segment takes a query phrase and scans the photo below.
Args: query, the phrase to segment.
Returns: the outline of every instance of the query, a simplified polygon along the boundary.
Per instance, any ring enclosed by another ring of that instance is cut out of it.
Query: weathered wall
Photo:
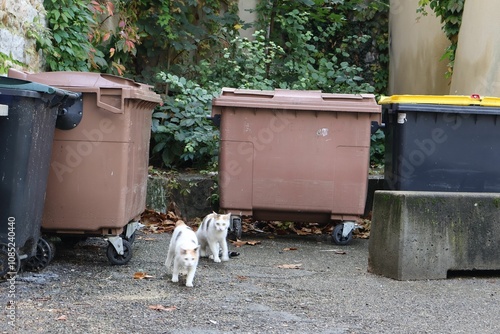
[[[239,14],[240,19],[246,23],[253,23],[257,20],[257,16],[256,12],[250,12],[249,9],[255,9],[257,4],[257,0],[239,0],[238,4],[239,8]],[[249,29],[240,29],[240,37],[246,38],[253,39],[252,35],[255,31],[254,27]]]
[[[416,13],[418,6],[418,0],[390,0],[390,25],[389,29],[390,37],[390,57],[389,94],[449,94],[449,82],[445,77],[447,61],[439,61],[449,43],[441,27],[440,21],[433,14],[432,10],[428,9],[429,15],[425,16]]]
[[[466,95],[477,94],[491,96],[500,96],[500,46],[500,21],[497,14],[500,13],[500,1],[496,0],[476,0],[474,1],[466,1],[465,4],[462,24],[460,32],[452,82],[450,92],[452,94]]]
[[[30,30],[45,26],[45,19],[43,5],[43,0],[4,0],[0,2],[0,54],[2,54],[0,58],[4,63],[0,64],[0,69],[10,67],[11,63],[10,59],[26,64],[29,71],[39,71],[42,67],[42,59],[41,54],[36,51],[34,40],[26,37]]]

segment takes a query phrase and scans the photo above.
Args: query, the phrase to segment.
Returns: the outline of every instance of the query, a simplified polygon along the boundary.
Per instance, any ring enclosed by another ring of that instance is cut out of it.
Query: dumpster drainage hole
[[[447,274],[447,278],[471,278],[475,277],[480,278],[500,278],[500,270],[448,270]]]

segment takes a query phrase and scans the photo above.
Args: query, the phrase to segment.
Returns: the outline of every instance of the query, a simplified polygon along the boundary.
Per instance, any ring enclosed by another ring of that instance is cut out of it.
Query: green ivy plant
[[[275,44],[273,41],[267,42],[263,31],[256,31],[253,35],[254,39],[242,38],[238,36],[234,38],[230,41],[228,46],[223,49],[221,55],[212,59],[203,59],[198,66],[192,69],[200,74],[198,78],[199,83],[204,87],[210,87],[214,90],[219,90],[223,87],[228,87],[263,90],[270,90],[278,86],[280,77],[279,74],[274,72],[274,67],[270,73],[269,68],[278,58],[283,56],[284,52],[283,48]]]
[[[451,43],[446,49],[441,59],[448,59],[448,69],[446,73],[446,77],[452,77],[456,51],[458,43],[458,37],[462,21],[462,18],[465,0],[419,0],[417,12],[423,15],[427,15],[426,6],[429,6],[440,20],[442,24],[442,29]]]
[[[229,40],[238,34],[238,30],[247,26],[242,23],[237,14],[238,6],[238,0],[219,1],[215,0],[136,0],[126,1],[122,0],[122,10],[123,16],[128,18],[129,22],[137,27],[137,35],[140,39],[136,46],[137,54],[121,58],[121,62],[128,71],[133,71],[132,75],[136,80],[154,83],[157,73],[162,72],[174,73],[179,76],[193,79],[197,77],[197,73],[192,72],[192,64],[198,64],[201,60],[212,58],[215,52],[218,52],[225,47]]]
[[[377,84],[378,94],[384,94],[387,88],[388,69],[388,59],[380,59],[379,54],[387,52],[388,36],[388,22],[389,0],[376,1],[354,0],[349,1],[339,0],[325,0],[271,1],[260,0],[257,7],[258,21],[256,26],[267,32],[267,39],[283,46],[287,56],[283,59],[283,69],[278,72],[290,74],[281,81],[294,84],[289,87],[307,89],[321,89],[325,91],[340,92],[374,91],[373,86]]]
[[[152,151],[154,158],[165,167],[172,168],[187,168],[191,167],[204,168],[211,165],[215,167],[218,150],[219,132],[208,117],[211,111],[211,101],[218,94],[202,88],[196,83],[168,73],[160,72],[157,78],[169,88],[163,103],[153,114],[152,131],[154,145]]]
[[[45,0],[44,5],[50,33],[43,31],[37,35],[37,44],[38,48],[43,50],[48,68],[53,71],[90,71],[93,56],[103,56],[92,47],[89,37],[96,22],[90,7],[88,1],[78,0]]]
[[[348,47],[355,48],[369,40],[369,36],[365,35],[359,36],[346,36],[342,39],[340,44],[326,52],[324,46],[338,32],[334,25],[324,27],[318,26],[315,32],[308,29],[311,24],[312,17],[310,13],[296,9],[275,20],[280,24],[280,28],[287,32],[289,36],[285,43],[286,49],[285,55],[277,65],[283,69],[280,73],[284,74],[280,81],[287,83],[288,89],[321,90],[325,92],[340,92],[344,93],[373,92],[374,88],[369,84],[365,82],[362,76],[362,68],[348,61],[350,56]]]
[[[370,165],[374,168],[383,167],[385,163],[385,143],[384,145],[385,137],[385,133],[379,129],[375,133],[371,135],[370,156]]]

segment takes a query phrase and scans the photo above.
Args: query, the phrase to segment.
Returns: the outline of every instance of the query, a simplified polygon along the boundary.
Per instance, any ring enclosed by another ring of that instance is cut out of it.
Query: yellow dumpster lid
[[[500,98],[496,97],[481,96],[476,94],[470,96],[460,95],[401,95],[385,96],[381,97],[378,103],[381,104],[440,104],[445,105],[468,106],[472,105],[477,106],[481,106],[500,107]]]
[[[374,94],[341,94],[323,93],[318,90],[300,90],[278,89],[266,91],[257,90],[229,88],[224,87],[219,97],[213,99],[212,104],[213,107],[240,107],[260,109],[283,109],[298,110],[331,111],[381,114],[381,108],[377,103]]]

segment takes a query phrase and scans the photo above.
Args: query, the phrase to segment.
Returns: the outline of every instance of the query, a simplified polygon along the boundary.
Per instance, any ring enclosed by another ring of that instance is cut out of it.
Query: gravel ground
[[[40,273],[27,272],[19,274],[13,287],[9,282],[0,282],[0,301],[4,307],[0,321],[0,333],[219,333],[493,333],[500,332],[500,276],[484,277],[460,277],[431,281],[398,281],[367,273],[368,240],[354,239],[349,246],[336,246],[324,237],[258,237],[244,235],[242,239],[260,241],[255,246],[245,245],[236,250],[242,254],[225,263],[212,263],[207,258],[200,261],[193,288],[171,282],[163,265],[170,234],[139,234],[133,246],[134,256],[128,264],[123,266],[110,266],[105,254],[107,244],[102,238],[91,239],[72,248],[64,248],[59,244],[54,261]],[[8,310],[9,292],[14,294],[15,310]],[[153,277],[141,279],[133,279],[139,271]],[[16,318],[13,326],[7,322],[13,314]]]

